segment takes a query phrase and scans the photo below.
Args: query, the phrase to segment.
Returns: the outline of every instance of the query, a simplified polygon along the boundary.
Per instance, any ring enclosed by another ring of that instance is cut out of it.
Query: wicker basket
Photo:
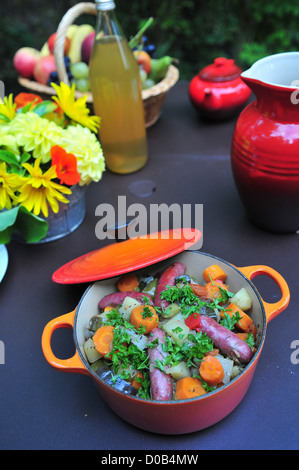
[[[146,127],[150,127],[156,122],[160,115],[163,103],[167,94],[171,87],[175,85],[179,78],[179,71],[175,66],[170,65],[165,78],[154,86],[148,89],[142,91],[142,95],[145,113],[145,117]],[[95,3],[86,2],[82,2],[69,9],[60,22],[57,30],[54,53],[58,76],[60,81],[69,84],[68,78],[64,62],[64,56],[63,52],[67,29],[74,21],[78,17],[83,14],[97,14]],[[55,90],[51,87],[47,86],[26,78],[20,77],[17,79],[23,87],[41,95],[42,98],[46,99],[56,94]],[[87,102],[91,109],[93,103],[92,94],[88,92],[83,93],[75,90],[75,96],[78,98],[87,94]]]

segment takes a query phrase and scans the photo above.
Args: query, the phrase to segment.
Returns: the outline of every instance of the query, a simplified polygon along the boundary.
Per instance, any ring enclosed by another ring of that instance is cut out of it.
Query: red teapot
[[[214,63],[203,68],[191,81],[189,87],[189,95],[192,103],[202,116],[218,120],[229,118],[240,112],[250,97],[251,91],[248,86],[244,83],[240,77],[242,71],[235,63],[233,59],[227,59],[223,57],[219,57],[214,60]]]

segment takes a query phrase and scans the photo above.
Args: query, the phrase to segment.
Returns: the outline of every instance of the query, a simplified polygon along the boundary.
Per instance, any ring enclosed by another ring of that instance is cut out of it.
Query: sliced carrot
[[[211,351],[207,351],[209,352],[205,353],[205,356],[209,355],[213,356],[217,356],[215,355],[219,354],[219,349],[214,349]]]
[[[220,288],[227,290],[228,290],[228,288],[223,282],[219,281],[215,281],[209,282],[204,285],[204,286],[197,284],[190,284],[190,286],[194,294],[201,298],[203,300],[207,300],[211,299],[211,300],[222,297],[222,292],[221,294]]]
[[[128,273],[123,276],[118,280],[117,285],[118,290],[122,292],[127,291],[134,291],[138,288],[139,284],[137,276],[133,273]]]
[[[137,372],[132,381],[131,384],[134,388],[139,389],[141,386],[141,379],[142,381],[144,377],[142,372]]]
[[[176,382],[176,386],[175,397],[178,400],[192,398],[206,394],[206,392],[203,387],[200,380],[198,378],[192,377],[185,377],[181,379],[180,379]]]
[[[210,299],[214,300],[214,299],[223,297],[223,295],[220,289],[228,290],[228,288],[223,282],[219,281],[215,280],[217,281],[209,282],[205,285],[207,293],[207,298]]]
[[[111,306],[107,306],[104,308],[104,312],[108,312],[112,310],[112,307]]]
[[[110,325],[105,325],[99,328],[98,328],[93,337],[93,341],[95,346],[95,349],[103,356],[104,356],[109,353],[112,349],[113,333],[114,327]]]
[[[199,373],[202,379],[210,386],[215,386],[223,381],[224,375],[224,370],[222,365],[218,358],[211,355],[209,355],[204,357],[200,365],[199,369]]]
[[[204,300],[207,300],[207,292],[206,287],[198,284],[190,284],[191,290],[192,288],[193,293],[199,297]]]
[[[247,333],[251,333],[252,334],[254,338],[256,338],[257,330],[257,329],[254,323],[252,322],[248,329],[247,328]]]
[[[224,317],[224,313],[226,313],[230,316],[236,315],[238,312],[241,318],[236,324],[235,324],[238,329],[244,332],[248,332],[251,327],[252,323],[253,325],[253,320],[244,312],[236,305],[232,303],[230,303],[227,307],[225,312],[220,312],[220,316]]]
[[[246,340],[248,335],[247,333],[242,333],[242,332],[240,333],[236,333],[237,336],[241,339],[245,341]]]
[[[226,280],[227,276],[226,274],[220,266],[216,264],[215,264],[208,267],[203,271],[202,275],[203,279],[207,282],[212,281],[219,280],[224,282]]]
[[[145,327],[145,334],[150,332],[159,325],[159,318],[154,307],[147,305],[139,305],[133,308],[130,315],[130,322],[137,330],[141,327]]]

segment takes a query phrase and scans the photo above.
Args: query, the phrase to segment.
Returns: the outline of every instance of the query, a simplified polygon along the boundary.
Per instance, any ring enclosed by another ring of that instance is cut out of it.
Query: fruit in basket
[[[76,90],[80,91],[81,92],[86,92],[90,91],[90,83],[88,78],[84,78],[76,80],[75,81]]]
[[[50,73],[56,71],[56,66],[55,59],[53,55],[47,55],[49,56],[40,57],[37,61],[34,68],[33,73],[33,75],[36,81],[42,84],[46,85],[50,75]]]
[[[89,78],[89,67],[86,63],[81,61],[74,64],[70,64],[70,72],[72,76],[71,82],[75,82],[76,89],[79,91],[84,92],[90,91]]]
[[[151,69],[151,57],[146,51],[142,50],[134,50],[133,53],[138,64],[147,74],[149,74]]]
[[[87,64],[89,63],[95,36],[95,31],[93,31],[86,36],[82,43],[81,50],[81,60]]]
[[[70,66],[70,70],[75,80],[76,79],[80,79],[85,78],[89,76],[89,69],[88,65],[84,62],[78,62],[74,64],[71,64]]]
[[[53,82],[58,85],[60,84],[60,81],[57,70],[53,70],[49,75],[49,77],[47,81],[47,85],[50,86],[51,86],[52,81]],[[70,60],[68,56],[64,56],[64,62],[68,78],[71,83],[73,79],[73,74],[71,73],[70,66]]]
[[[56,38],[57,33],[55,31],[49,38],[47,42],[50,54],[54,54],[54,50]],[[66,36],[65,40],[64,49],[64,55],[67,55],[69,51],[71,43],[70,39]]]
[[[70,56],[71,63],[81,62],[81,52],[82,44],[87,35],[94,31],[94,27],[88,24],[84,24],[79,26],[78,26],[71,41],[70,49],[68,53],[69,58]]]
[[[174,59],[172,57],[168,56],[164,56],[159,59],[151,59],[151,70],[149,76],[152,80],[156,83],[165,78],[167,72],[169,67],[172,63]]]
[[[72,41],[73,38],[75,34],[79,27],[79,26],[75,24],[71,24],[67,29],[66,36],[67,37]]]
[[[28,47],[21,47],[15,54],[13,59],[13,63],[16,70],[22,77],[26,78],[30,78],[33,76],[33,72],[36,64],[40,56],[40,52],[34,48]]]

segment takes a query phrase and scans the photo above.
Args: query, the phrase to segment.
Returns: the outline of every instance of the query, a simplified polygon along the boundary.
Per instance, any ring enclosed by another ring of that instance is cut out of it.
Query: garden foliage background
[[[156,20],[147,33],[150,42],[156,45],[158,57],[166,54],[179,59],[180,79],[190,79],[204,66],[212,62],[215,57],[222,56],[234,59],[244,69],[248,67],[256,60],[272,53],[299,50],[299,1],[292,0],[207,0],[115,0],[118,18],[127,37],[134,35],[145,20],[152,16]],[[12,63],[13,55],[19,47],[28,46],[40,49],[49,37],[56,29],[61,19],[68,9],[79,1],[73,0],[0,0],[0,58],[1,68],[0,79],[5,82],[17,78]],[[89,23],[95,26],[95,17],[85,15],[76,20],[76,24]]]

